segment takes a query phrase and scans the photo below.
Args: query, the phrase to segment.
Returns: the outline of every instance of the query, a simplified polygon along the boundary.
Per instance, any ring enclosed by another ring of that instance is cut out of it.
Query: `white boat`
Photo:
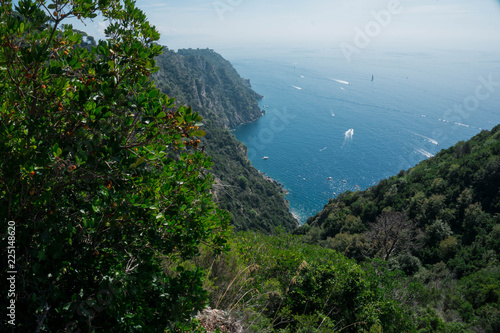
[[[330,181],[334,178],[331,177],[327,177],[327,180]]]
[[[266,156],[265,156],[264,155],[263,160],[266,160],[270,158]]]

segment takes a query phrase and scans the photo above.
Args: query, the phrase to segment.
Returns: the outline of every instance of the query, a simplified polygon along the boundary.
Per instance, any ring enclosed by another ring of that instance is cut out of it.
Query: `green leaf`
[[[146,158],[143,156],[139,158],[138,159],[134,164],[129,167],[131,168],[135,168],[144,162],[145,162]]]
[[[206,132],[203,130],[198,130],[193,133],[191,134],[199,137],[202,137],[206,135]]]
[[[157,117],[158,118],[162,118],[166,117],[165,111],[164,113],[163,111],[159,113]]]
[[[56,157],[58,157],[62,154],[62,150],[59,147],[57,143],[53,146],[52,151],[53,151],[53,155]]]
[[[159,90],[155,89],[153,90],[149,93],[149,97],[153,99],[157,97],[158,95],[158,91]]]

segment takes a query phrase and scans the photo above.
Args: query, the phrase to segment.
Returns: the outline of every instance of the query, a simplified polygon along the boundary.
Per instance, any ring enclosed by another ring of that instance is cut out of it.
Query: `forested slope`
[[[206,170],[210,163],[199,147],[199,115],[160,93],[149,78],[154,69],[153,59],[160,54],[159,35],[133,2],[117,3],[111,12],[107,3],[77,0],[71,3],[22,1],[13,13],[10,3],[0,9],[0,28],[6,47],[0,48],[0,85],[0,215],[5,217],[0,233],[4,246],[0,250],[9,265],[7,293],[0,297],[0,306],[10,312],[0,323],[0,331],[41,332],[70,331],[143,332],[203,332],[193,314],[209,305],[236,318],[247,332],[500,332],[499,288],[500,126],[452,148],[363,192],[348,192],[333,200],[305,226],[288,233],[295,225],[279,185],[264,179],[246,158],[244,145],[236,141],[227,128],[259,118],[258,96],[227,62],[211,50],[184,50],[177,53],[167,51],[157,59],[161,68],[154,79],[164,90],[203,114],[207,134],[201,146],[213,157],[214,187]],[[107,28],[108,39],[97,44],[90,36],[83,39],[62,21],[76,13],[89,20],[100,14],[116,23]],[[235,228],[253,230],[230,233],[228,213],[215,206],[212,195],[233,214]],[[217,331],[228,331],[221,325]]]
[[[182,49],[177,52],[165,48],[163,54],[156,59],[159,70],[155,77],[155,81],[158,87],[166,93],[179,99],[184,100],[192,106],[197,108],[204,117],[216,122],[223,128],[233,127],[256,120],[262,115],[257,103],[262,97],[251,89],[250,82],[241,78],[231,64],[215,51],[208,49]]]
[[[276,233],[270,236],[255,232],[240,232],[231,234],[229,241],[230,251],[218,257],[205,248],[200,256],[194,259],[194,263],[208,272],[207,280],[205,286],[209,292],[210,306],[214,309],[221,309],[226,311],[243,326],[244,331],[249,333],[272,332],[286,333],[299,332],[331,333],[336,332],[385,332],[390,333],[415,332],[415,325],[410,306],[417,286],[413,284],[408,285],[400,271],[389,271],[385,262],[376,261],[359,264],[336,251],[315,245],[304,244],[303,237],[284,233]]]
[[[306,225],[294,232],[306,235],[307,241],[335,249],[359,261],[375,258],[385,259],[393,269],[402,269],[408,276],[412,276],[426,286],[426,291],[421,293],[421,304],[431,304],[441,320],[463,322],[481,332],[493,332],[500,327],[500,309],[499,304],[500,282],[500,125],[489,131],[483,131],[467,142],[462,141],[412,168],[388,179],[382,180],[379,184],[364,191],[347,192],[332,200],[316,215],[309,218]]]
[[[236,230],[259,230],[267,233],[277,226],[282,227],[286,230],[291,230],[298,224],[288,210],[288,204],[285,200],[283,190],[276,184],[267,180],[252,166],[246,156],[246,147],[235,139],[228,129],[257,119],[262,115],[257,103],[262,97],[253,91],[248,80],[243,80],[229,62],[212,50],[188,49],[175,52],[165,48],[163,54],[156,59],[159,70],[154,76],[155,83],[164,92],[170,96],[175,96],[178,102],[190,105],[203,116],[204,129],[207,133],[201,144],[214,163],[212,171],[215,177],[214,193],[221,207],[231,212],[233,224]]]

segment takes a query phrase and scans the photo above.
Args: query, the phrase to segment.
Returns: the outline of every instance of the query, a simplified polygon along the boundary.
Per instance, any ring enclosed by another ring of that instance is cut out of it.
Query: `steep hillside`
[[[276,227],[282,227],[286,230],[291,230],[296,227],[297,222],[290,213],[283,189],[276,183],[266,180],[251,164],[246,156],[246,147],[235,139],[228,129],[257,119],[262,115],[257,103],[262,97],[253,91],[248,80],[242,79],[229,62],[211,50],[179,50],[178,53],[165,49],[163,54],[157,58],[158,71],[153,78],[158,87],[170,96],[175,96],[180,103],[189,105],[203,116],[204,122],[203,128],[207,133],[201,144],[214,163],[212,171],[216,179],[214,193],[221,207],[231,212],[233,224],[236,230],[259,230],[268,233]]]
[[[412,168],[388,179],[382,180],[379,184],[364,191],[347,192],[330,201],[321,212],[308,219],[307,224],[294,232],[306,235],[307,241],[335,249],[359,261],[375,258],[385,259],[394,269],[400,269],[424,284],[427,290],[422,293],[422,304],[432,303],[440,318],[446,321],[462,321],[482,331],[493,332],[500,327],[500,191],[500,125],[489,131],[483,131],[467,142],[461,142]]]
[[[194,261],[197,265],[209,272],[205,286],[209,292],[211,308],[226,310],[231,317],[239,320],[245,332],[252,333],[270,332],[283,333],[301,332],[330,333],[384,332],[388,333],[415,332],[415,326],[409,310],[415,290],[408,285],[401,273],[389,271],[384,263],[376,262],[358,264],[333,250],[314,245],[303,244],[302,237],[283,233],[276,233],[271,236],[253,232],[241,232],[231,234],[229,241],[231,251],[215,257],[207,248]]]
[[[167,94],[179,98],[201,112],[202,116],[216,122],[218,126],[225,128],[232,128],[258,119],[262,115],[257,103],[262,97],[251,89],[250,82],[241,78],[231,64],[215,51],[208,49],[189,49],[179,50],[177,54],[173,50],[164,49],[164,53],[156,59],[159,70],[155,80],[158,87]]]
[[[366,231],[372,231],[383,222],[389,227],[391,223],[418,236],[416,243],[412,247],[406,242],[395,242],[390,252],[375,252],[370,254],[375,255],[379,253],[386,259],[397,257],[402,252],[411,252],[424,262],[433,264],[444,259],[453,263],[458,274],[463,275],[477,267],[484,267],[489,263],[480,261],[473,267],[468,264],[459,265],[458,261],[465,255],[466,248],[478,245],[498,252],[498,243],[493,248],[485,243],[500,222],[500,125],[490,131],[483,131],[469,141],[457,143],[454,147],[441,151],[435,156],[406,171],[402,171],[396,176],[383,180],[379,184],[364,191],[347,192],[330,201],[321,212],[308,219],[308,225],[321,227],[321,239],[335,238],[340,239],[339,235],[360,234]],[[453,248],[443,246],[448,243],[456,244]],[[364,234],[373,238],[375,235]],[[371,250],[381,250],[376,247]]]

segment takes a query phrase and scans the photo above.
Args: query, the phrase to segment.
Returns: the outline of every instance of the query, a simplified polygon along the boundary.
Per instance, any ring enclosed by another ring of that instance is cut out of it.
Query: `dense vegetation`
[[[257,119],[262,115],[256,101],[261,97],[252,90],[248,81],[241,78],[230,63],[212,50],[180,50],[176,53],[165,49],[162,55],[156,58],[160,69],[154,76],[155,83],[167,94],[176,96],[177,100],[192,106],[204,117],[204,129],[207,133],[201,144],[214,163],[211,171],[215,175],[214,195],[220,206],[230,212],[232,216],[231,222],[236,230],[258,230],[268,233],[278,226],[290,231],[298,224],[289,211],[288,204],[284,199],[285,194],[279,185],[266,179],[252,166],[246,156],[246,146],[236,140],[227,128]]]
[[[216,177],[214,191],[221,205],[232,212],[234,228],[254,231],[243,233],[237,233],[230,237],[231,252],[218,256],[208,249],[203,249],[201,256],[185,263],[186,267],[204,267],[208,276],[204,286],[209,293],[209,304],[212,308],[225,310],[241,322],[247,332],[310,332],[323,331],[370,332],[409,332],[414,330],[413,318],[410,313],[404,310],[412,301],[415,290],[405,286],[404,276],[396,271],[389,271],[387,263],[381,262],[370,262],[361,266],[334,251],[315,245],[305,244],[305,237],[288,235],[284,232],[275,232],[277,226],[289,230],[294,224],[283,202],[283,196],[276,185],[266,180],[251,166],[246,157],[246,147],[234,139],[226,127],[236,125],[231,119],[235,115],[224,112],[225,102],[230,102],[230,110],[237,104],[236,113],[254,113],[258,95],[252,92],[247,81],[242,80],[229,63],[211,50],[181,50],[177,53],[166,50],[158,59],[160,70],[154,77],[155,82],[166,92],[173,94],[184,103],[192,105],[204,116],[206,135],[202,140],[207,152],[214,162],[212,171]]]
[[[154,76],[157,86],[166,93],[197,107],[205,118],[217,123],[221,128],[233,128],[245,123],[257,120],[261,115],[261,111],[257,103],[262,97],[252,90],[249,81],[242,79],[232,65],[220,55],[211,49],[181,49],[176,53],[165,48],[163,54],[156,58],[159,70]]]
[[[438,332],[445,329],[447,323],[454,326],[457,332],[459,326],[481,332],[497,332],[500,326],[500,125],[489,131],[483,131],[467,142],[461,142],[412,168],[388,179],[365,191],[347,192],[330,201],[321,212],[308,219],[307,224],[296,230],[296,234],[304,234],[307,241],[337,250],[360,262],[373,258],[385,259],[392,269],[401,269],[414,280],[424,284],[425,288],[420,294],[416,310],[434,317],[434,326],[426,331]]]
[[[19,1],[14,10],[12,2],[2,0],[0,10],[0,195],[2,282],[0,331],[31,332],[127,332],[138,331],[163,332],[165,328],[183,326],[194,311],[204,308],[207,296],[202,287],[203,273],[199,268],[185,269],[178,262],[197,256],[201,242],[217,252],[224,250],[229,226],[229,215],[216,206],[211,195],[212,177],[207,170],[211,163],[198,146],[200,137],[206,134],[199,129],[200,116],[190,108],[175,105],[173,99],[161,93],[149,79],[162,48],[155,43],[160,36],[131,1],[26,1]],[[111,22],[106,30],[107,39],[95,45],[87,38],[82,48],[82,37],[62,22],[73,17],[88,21],[98,13]]]
[[[205,285],[210,294],[210,307],[224,309],[241,322],[245,332],[413,332],[414,328],[411,315],[407,309],[416,291],[414,285],[407,285],[401,272],[389,271],[387,263],[380,261],[374,261],[360,265],[335,251],[315,245],[304,244],[302,237],[279,232],[270,236],[252,232],[234,234],[230,239],[231,252],[220,256],[215,256],[209,251],[202,251],[202,255],[194,260],[198,266],[205,267],[208,272],[208,280]]]
[[[279,185],[263,178],[246,158],[246,149],[227,129],[259,118],[258,96],[223,57],[210,50],[181,50],[177,53],[156,45],[159,35],[131,1],[86,0],[45,2],[24,0],[12,11],[12,2],[1,1],[0,104],[0,190],[1,242],[16,248],[16,326],[9,324],[7,315],[0,322],[0,331],[54,332],[58,331],[119,332],[203,332],[193,315],[207,305],[224,310],[241,322],[246,332],[498,332],[500,328],[500,125],[450,149],[365,191],[345,192],[297,230]],[[96,44],[93,38],[61,24],[68,16],[84,20],[95,17],[97,11],[112,21],[106,32],[109,38]],[[5,292],[6,270],[2,269],[2,309],[14,299]],[[228,233],[230,216],[215,203],[231,212],[235,233]],[[1,245],[0,257],[8,258],[7,246]],[[159,90],[177,97],[177,103]]]
[[[233,224],[237,230],[253,230],[253,232],[238,233],[230,237],[231,252],[216,257],[210,249],[204,249],[201,256],[185,263],[186,267],[204,267],[208,276],[204,286],[209,293],[209,305],[213,308],[226,310],[238,319],[249,332],[341,331],[352,332],[373,331],[398,332],[413,331],[411,315],[403,310],[405,304],[411,302],[413,291],[402,285],[403,277],[396,272],[390,272],[385,263],[375,262],[361,266],[334,251],[315,245],[304,244],[303,237],[297,237],[281,232],[266,237],[278,227],[290,230],[295,224],[284,205],[283,194],[275,184],[264,179],[250,164],[246,157],[246,147],[234,139],[226,127],[236,125],[234,116],[240,113],[260,115],[260,111],[254,107],[259,96],[252,92],[247,81],[242,80],[229,63],[211,50],[181,50],[177,53],[166,50],[158,59],[160,70],[154,77],[155,82],[166,92],[173,94],[184,103],[192,105],[204,116],[204,128],[207,133],[202,142],[214,162],[212,171],[216,177],[214,192],[222,207],[227,208],[233,215]],[[235,114],[226,112],[224,103],[229,103],[230,110],[235,109]],[[238,124],[245,121],[238,115]]]

